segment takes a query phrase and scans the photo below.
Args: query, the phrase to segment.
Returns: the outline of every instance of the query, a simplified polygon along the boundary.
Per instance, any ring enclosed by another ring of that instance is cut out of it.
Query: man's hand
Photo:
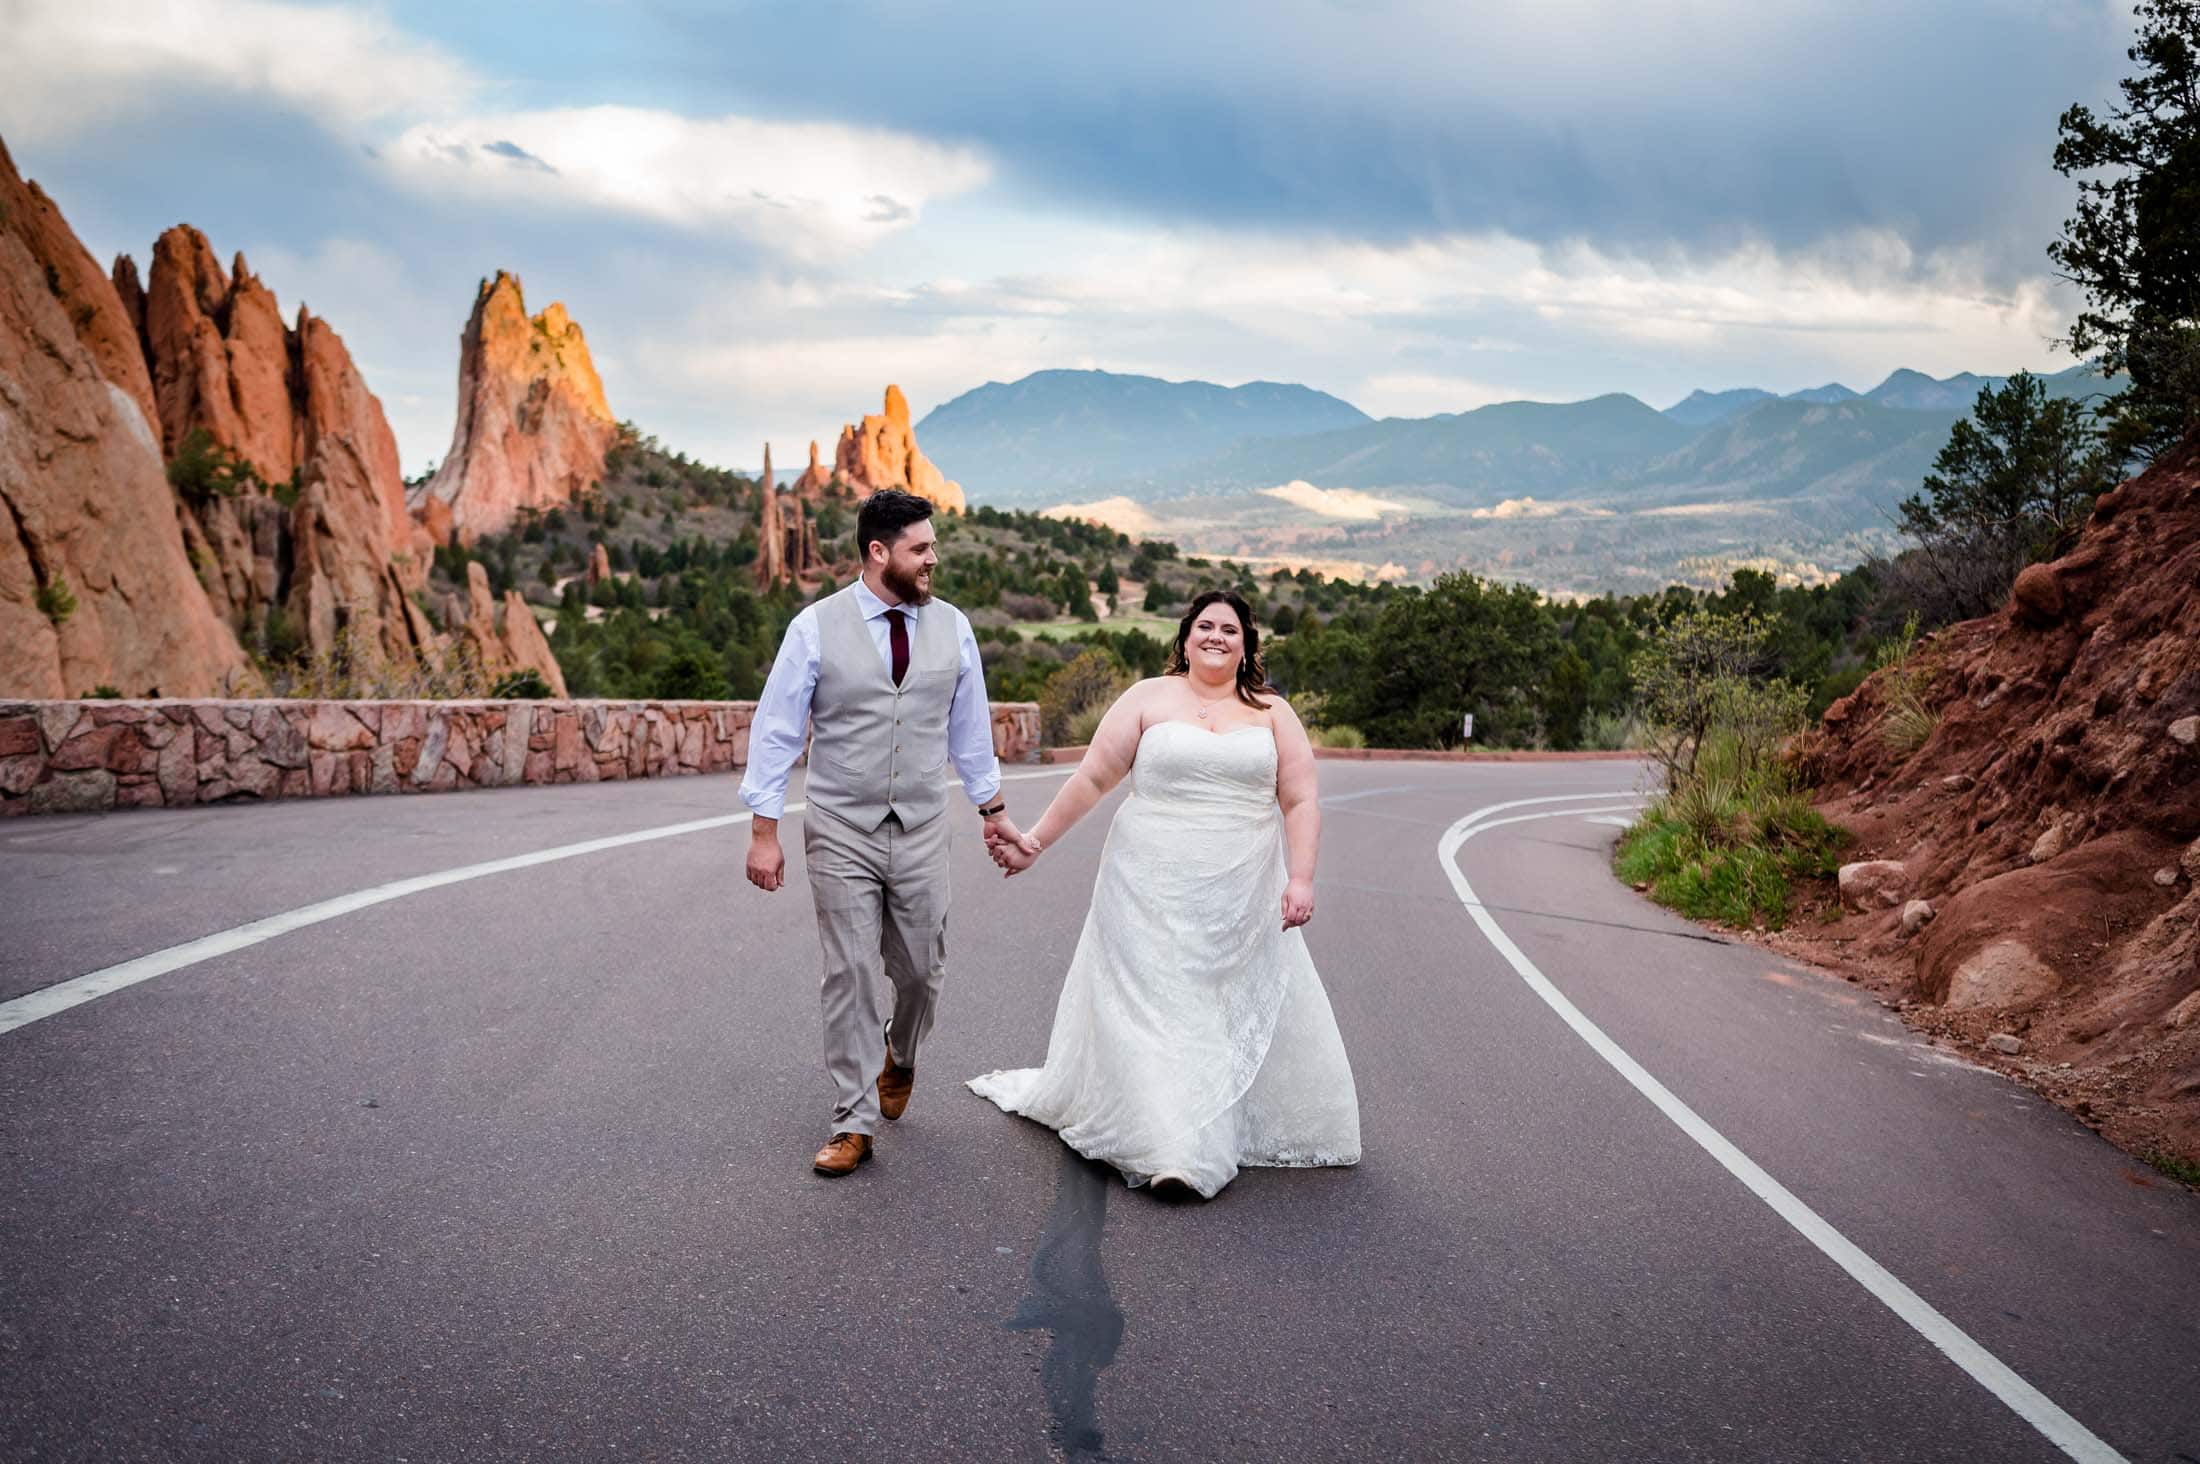
[[[1042,849],[1039,843],[1030,836],[1019,831],[1011,819],[1004,812],[984,822],[984,835],[989,851],[996,850],[1005,845],[1019,848],[1034,859]]]
[[[1311,918],[1314,907],[1312,881],[1293,880],[1288,883],[1282,898],[1282,928],[1288,930],[1306,924]]]
[[[1004,877],[1011,877],[1031,867],[1040,852],[1037,841],[1022,835],[1018,840],[989,843],[989,851],[994,860],[1004,871]]]
[[[777,835],[777,821],[759,817],[752,822],[752,836],[746,863],[746,871],[749,881],[760,889],[769,892],[779,890],[784,882],[785,860]]]

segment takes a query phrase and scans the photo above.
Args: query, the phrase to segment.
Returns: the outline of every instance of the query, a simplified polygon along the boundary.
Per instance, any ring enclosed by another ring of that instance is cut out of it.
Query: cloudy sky
[[[102,260],[186,220],[339,329],[387,407],[409,472],[443,455],[455,409],[456,342],[480,276],[514,269],[533,309],[562,299],[587,332],[614,410],[708,461],[751,467],[768,436],[782,464],[902,383],[918,415],[970,387],[1054,366],[1316,385],[1379,415],[1424,415],[1518,397],[1563,400],[1623,389],[1663,407],[1695,387],[1872,385],[1897,365],[1942,374],[2067,365],[2055,340],[2073,305],[2043,257],[2071,195],[2048,161],[2063,108],[2110,99],[2132,28],[2126,0],[1261,0],[1127,0],[1074,8],[1024,0],[396,0],[374,5],[251,0],[0,0],[0,136]]]

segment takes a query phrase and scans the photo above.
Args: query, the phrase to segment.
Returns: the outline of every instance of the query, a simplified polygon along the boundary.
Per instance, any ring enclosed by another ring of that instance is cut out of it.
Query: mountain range
[[[1810,579],[1892,546],[1894,507],[1913,491],[1981,389],[2006,378],[1963,373],[1939,379],[1905,368],[1861,394],[1839,382],[1783,395],[1752,387],[1696,392],[1663,411],[1622,393],[1566,403],[1513,401],[1432,417],[1374,419],[1342,400],[1307,388],[1263,382],[1240,387],[1058,370],[973,390],[935,409],[918,428],[978,503],[1079,511],[1213,553],[1337,558],[1416,579],[1455,566],[1511,575],[1551,588],[1651,586],[1676,578],[1716,579],[1741,562]],[[2110,384],[2082,365],[2040,378],[2055,397],[2101,395]]]
[[[965,488],[975,498],[1002,504],[1052,503],[1067,495],[1117,492],[1124,484],[1166,480],[1172,466],[1216,455],[1240,441],[1279,438],[1370,423],[1368,415],[1334,396],[1300,385],[1255,381],[1232,389],[1200,381],[1171,382],[1151,377],[1092,370],[1041,370],[1012,383],[987,383],[931,410],[916,428],[935,459],[973,466],[981,478]]]

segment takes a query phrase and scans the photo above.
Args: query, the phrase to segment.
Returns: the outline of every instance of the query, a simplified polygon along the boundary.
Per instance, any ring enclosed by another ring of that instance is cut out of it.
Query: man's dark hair
[[[858,553],[867,560],[869,545],[876,540],[891,550],[908,527],[931,517],[935,506],[925,498],[899,489],[887,488],[877,491],[864,500],[859,508],[857,520]]]

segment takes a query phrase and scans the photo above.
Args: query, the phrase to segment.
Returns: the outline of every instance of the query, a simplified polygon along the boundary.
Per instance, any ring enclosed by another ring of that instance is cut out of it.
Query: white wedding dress
[[[1325,992],[1300,931],[1281,929],[1281,898],[1287,880],[1273,733],[1257,726],[1220,734],[1174,720],[1147,727],[1135,752],[1132,790],[1112,821],[1084,928],[1061,991],[1044,1067],[988,1073],[968,1085],[1000,1107],[1053,1127],[1079,1153],[1114,1165],[1132,1186],[1172,1175],[1211,1198],[1245,1166],[1349,1166],[1361,1155],[1354,1078]]]

